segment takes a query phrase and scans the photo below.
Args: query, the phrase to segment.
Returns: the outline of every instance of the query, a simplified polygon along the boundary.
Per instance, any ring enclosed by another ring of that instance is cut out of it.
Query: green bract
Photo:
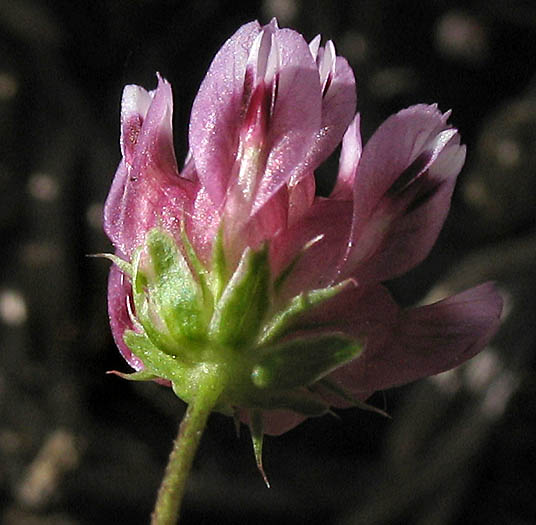
[[[157,227],[149,231],[142,246],[136,248],[131,262],[117,261],[121,270],[131,279],[134,305],[133,320],[136,330],[125,331],[124,342],[145,365],[144,370],[130,376],[136,380],[160,378],[170,381],[176,394],[188,403],[195,395],[200,380],[208,373],[220,375],[223,387],[216,409],[231,415],[239,408],[252,409],[253,415],[259,409],[285,408],[307,415],[322,415],[329,407],[310,387],[336,368],[358,356],[362,346],[353,339],[338,333],[309,334],[302,330],[299,336],[291,332],[304,313],[338,293],[349,285],[348,281],[326,288],[304,292],[289,300],[282,309],[275,311],[274,304],[279,304],[275,283],[283,278],[271,274],[267,246],[245,250],[234,272],[228,272],[220,234],[215,242],[211,269],[203,267],[183,230],[182,235],[182,250],[171,235]]]

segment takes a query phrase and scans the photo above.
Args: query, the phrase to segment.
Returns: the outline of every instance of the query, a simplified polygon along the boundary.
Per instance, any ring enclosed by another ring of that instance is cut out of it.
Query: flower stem
[[[208,418],[224,387],[224,382],[217,369],[206,373],[199,382],[196,396],[188,406],[186,414],[181,422],[178,435],[175,441],[163,479],[159,489],[156,503],[151,519],[151,525],[176,525],[189,473],[203,432]]]

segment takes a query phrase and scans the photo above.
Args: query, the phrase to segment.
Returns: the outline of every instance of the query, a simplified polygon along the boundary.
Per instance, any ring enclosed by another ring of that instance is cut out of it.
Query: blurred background
[[[0,522],[8,525],[146,523],[184,407],[170,390],[152,383],[135,384],[104,374],[110,369],[129,371],[113,344],[107,322],[106,301],[107,261],[85,255],[111,250],[101,228],[102,206],[121,154],[118,145],[120,97],[124,84],[135,83],[153,89],[158,70],[173,84],[175,101],[174,129],[178,163],[185,157],[188,120],[193,97],[215,52],[240,25],[255,18],[266,24],[273,16],[312,39],[317,33],[335,41],[339,54],[346,56],[355,70],[365,138],[390,114],[415,102],[438,103],[441,110],[453,109],[452,123],[459,128],[469,150],[448,221],[430,257],[416,269],[389,285],[397,299],[405,305],[431,300],[490,279],[496,280],[506,300],[503,327],[488,349],[461,369],[398,389],[375,394],[370,402],[390,412],[392,420],[360,410],[339,411],[340,420],[328,416],[306,422],[284,436],[265,440],[265,467],[273,487],[267,490],[254,464],[247,428],[237,439],[232,421],[216,414],[211,418],[196,461],[184,505],[184,523],[352,524],[534,524],[536,513],[535,463],[536,395],[536,6],[533,1],[338,1],[272,0],[240,2],[208,0],[98,0],[92,1],[0,0]],[[334,172],[339,157],[337,152],[324,169]]]

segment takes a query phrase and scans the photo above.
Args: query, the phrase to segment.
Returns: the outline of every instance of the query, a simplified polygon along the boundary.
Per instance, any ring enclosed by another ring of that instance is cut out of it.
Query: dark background
[[[441,110],[453,109],[452,122],[459,128],[469,153],[446,226],[428,261],[390,285],[397,299],[408,305],[494,279],[507,299],[503,327],[489,349],[459,371],[373,396],[371,401],[393,415],[392,421],[360,410],[339,411],[340,420],[329,416],[306,422],[284,436],[265,440],[265,467],[274,488],[267,490],[254,464],[247,428],[237,440],[231,420],[216,414],[211,418],[194,467],[184,505],[184,523],[405,524],[536,524],[534,431],[536,426],[535,382],[536,316],[536,8],[533,1],[347,1],[266,0],[262,2],[123,0],[90,1],[0,0],[0,522],[7,524],[39,524],[146,523],[184,405],[169,390],[152,383],[134,384],[104,374],[109,369],[129,370],[113,345],[107,322],[105,293],[109,263],[85,255],[111,250],[101,228],[102,205],[120,156],[118,141],[120,95],[126,82],[154,88],[158,70],[173,84],[175,101],[175,139],[179,163],[184,159],[190,106],[208,65],[220,46],[241,24],[256,18],[265,23],[277,15],[281,26],[292,26],[310,39],[318,33],[333,40],[355,69],[365,138],[392,112],[418,102],[438,102]],[[334,173],[336,154],[323,173]]]

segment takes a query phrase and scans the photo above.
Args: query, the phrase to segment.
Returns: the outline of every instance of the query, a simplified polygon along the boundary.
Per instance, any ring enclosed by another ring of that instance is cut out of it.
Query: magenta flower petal
[[[129,251],[128,240],[125,243],[124,227],[123,227],[125,212],[123,204],[125,191],[127,186],[128,170],[124,159],[122,159],[117,169],[109,192],[104,207],[104,218],[103,223],[105,232],[114,246],[122,247],[123,250]]]
[[[266,170],[257,193],[253,211],[258,209],[284,184],[296,173],[307,151],[311,148],[321,124],[321,96],[318,71],[310,53],[308,45],[300,34],[287,28],[275,32],[275,40],[278,47],[280,59],[279,81],[269,136],[271,147],[266,166]]]
[[[334,150],[340,142],[355,113],[356,103],[356,95],[355,78],[352,70],[345,58],[336,55],[335,47],[332,41],[328,41],[325,47],[319,47],[320,36],[317,36],[310,44],[310,49],[319,69],[320,79],[322,90],[322,116],[321,129],[316,138],[314,146],[307,160],[310,169],[316,169]]]
[[[498,329],[502,307],[502,300],[491,283],[486,283],[431,305],[402,311],[395,322],[377,326],[368,334],[366,348],[361,357],[334,372],[332,376],[340,384],[352,392],[370,392],[403,384],[448,370],[461,364],[481,351]]]
[[[172,99],[171,86],[160,77],[156,91],[148,92],[136,86],[127,86],[124,91],[122,107],[122,148],[124,157],[118,169],[104,209],[104,221],[105,231],[116,248],[129,257],[133,248],[141,243],[146,232],[152,227],[158,224],[163,224],[175,230],[179,227],[175,210],[183,208],[195,193],[195,184],[179,177],[174,154],[171,125],[172,109]]]
[[[291,184],[288,189],[288,225],[290,226],[294,224],[306,214],[313,204],[315,197],[316,185],[314,175],[315,174],[311,173],[301,178],[296,184],[291,181]]]
[[[246,246],[257,248],[265,241],[275,238],[281,232],[285,231],[309,213],[314,201],[316,185],[313,173],[309,173],[301,178],[298,182],[290,181],[290,185],[284,185],[255,213],[245,222],[226,220],[227,248],[228,254],[236,260]]]
[[[301,322],[305,326],[318,326],[324,330],[343,333],[351,336],[363,343],[373,338],[377,341],[384,341],[389,334],[389,326],[396,324],[399,315],[400,309],[386,288],[380,285],[365,288],[357,286],[349,287],[326,303],[324,308],[315,310],[307,314]],[[331,373],[327,378],[342,386],[353,398],[364,401],[374,393],[374,389],[368,390],[363,390],[358,383],[354,382],[351,375],[354,365],[362,359],[360,356],[357,360]],[[315,385],[315,391],[323,397],[331,406],[341,408],[352,407],[354,403],[322,385]],[[295,328],[300,329],[301,324]]]
[[[365,146],[356,180],[354,193],[355,205],[360,214],[368,216],[386,192],[425,149],[441,130],[445,129],[445,117],[435,106],[417,105],[401,111],[387,119],[372,136]]]
[[[242,26],[223,46],[215,57],[194,101],[191,116],[189,134],[190,145],[200,179],[207,190],[215,206],[219,206],[223,201],[234,165],[239,129],[241,125],[245,73],[250,49],[261,28],[260,24],[255,21]]]
[[[190,143],[199,177],[216,206],[221,205],[230,187],[237,187],[236,194],[248,194],[245,207],[240,200],[231,201],[229,215],[241,215],[255,213],[289,180],[310,149],[321,123],[321,95],[318,71],[308,47],[302,36],[291,30],[278,28],[274,22],[263,28],[255,22],[245,25],[226,42],[213,61],[193,105],[190,127]],[[238,174],[240,170],[248,175],[246,179]],[[252,185],[246,192],[242,184]]]
[[[279,232],[287,230],[290,225],[294,224],[309,213],[315,198],[315,184],[314,175],[311,173],[301,178],[296,184],[292,181],[288,186],[284,185],[252,216],[246,224],[242,225],[244,232],[230,241],[235,243],[234,250],[240,253],[246,246],[257,247],[263,242],[275,238]]]
[[[127,163],[131,164],[134,158],[134,155],[143,123],[146,117],[153,100],[154,92],[147,92],[144,88],[134,85],[128,85],[124,88],[121,106],[121,135],[120,139],[121,149],[124,158]]]
[[[352,210],[351,202],[337,201],[326,199],[318,199],[310,209],[308,213],[288,229],[283,230],[272,240],[270,252],[272,270],[276,276],[297,258],[291,274],[286,282],[282,296],[286,298],[290,295],[294,295],[302,291],[327,286],[336,279],[337,263],[344,254],[351,224]]]
[[[354,337],[363,343],[370,333],[387,332],[384,327],[396,324],[401,309],[392,298],[388,290],[383,285],[374,285],[370,287],[351,286],[328,301],[325,308],[314,310],[302,321],[307,325],[317,325],[327,330],[341,332]]]
[[[173,143],[172,126],[173,98],[170,84],[164,79],[158,75],[158,85],[156,90],[150,93],[153,99],[147,110],[136,144],[137,153],[132,163],[134,167],[140,170],[148,165],[160,170],[167,175],[176,176],[178,172]]]
[[[254,247],[258,247],[262,241],[273,238],[281,229],[285,228],[288,222],[289,204],[288,200],[289,196],[286,186],[282,186],[258,211],[248,221],[242,241],[248,245]]]
[[[201,186],[195,196],[191,201],[184,205],[184,218],[187,234],[192,243],[196,248],[197,255],[203,262],[208,263],[210,258],[213,242],[216,237],[221,218],[218,210],[214,205],[205,188]]]
[[[278,409],[276,410],[264,410],[262,413],[263,432],[266,434],[276,436],[283,434],[295,427],[308,418],[289,410]],[[249,411],[243,409],[240,413],[240,420],[249,425],[250,423],[250,418]]]
[[[355,118],[348,127],[343,137],[339,165],[339,170],[336,183],[330,198],[345,200],[352,200],[354,191],[353,189],[355,177],[361,156],[362,150],[362,143],[360,129],[360,115],[356,114]]]
[[[135,330],[128,310],[128,302],[131,292],[131,286],[128,278],[114,265],[110,271],[108,286],[108,311],[111,329],[114,340],[122,355],[131,367],[138,371],[144,368],[143,362],[138,357],[134,356],[123,340],[123,335],[126,330]]]
[[[442,115],[435,106],[414,106],[391,117],[382,125],[365,146],[354,181],[354,218],[352,226],[351,245],[349,249],[344,273],[358,275],[360,282],[381,281],[397,276],[419,263],[428,253],[436,239],[447,215],[456,178],[465,160],[465,146],[460,146],[457,132],[446,125],[448,114]]]

